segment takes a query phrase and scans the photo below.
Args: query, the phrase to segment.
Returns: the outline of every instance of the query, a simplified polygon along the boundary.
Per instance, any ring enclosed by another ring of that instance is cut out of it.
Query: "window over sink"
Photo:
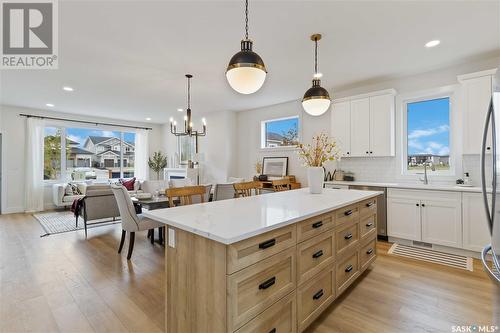
[[[300,141],[299,130],[299,116],[293,116],[291,117],[267,120],[261,122],[261,149],[292,147],[296,147]]]
[[[452,174],[451,141],[451,95],[441,95],[408,100],[403,103],[403,109],[405,122],[404,151],[404,173],[412,174],[423,173],[426,163],[428,167],[427,172],[437,174]]]

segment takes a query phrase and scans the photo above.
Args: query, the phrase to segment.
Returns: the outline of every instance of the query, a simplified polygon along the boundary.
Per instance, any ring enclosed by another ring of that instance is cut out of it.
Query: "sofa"
[[[52,186],[53,202],[56,207],[62,208],[70,206],[73,204],[74,200],[82,198],[86,195],[87,188],[90,186],[105,186],[109,187],[109,183],[87,182],[73,182],[69,183],[65,183],[55,184]],[[134,190],[128,191],[130,195],[146,192],[142,188],[142,182],[136,181],[134,184]],[[72,193],[69,189],[72,185],[76,185],[80,193]]]

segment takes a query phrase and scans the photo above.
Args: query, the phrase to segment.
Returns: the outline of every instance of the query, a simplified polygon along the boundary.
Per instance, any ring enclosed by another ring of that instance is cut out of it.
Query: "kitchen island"
[[[166,332],[301,332],[315,320],[376,258],[376,208],[379,192],[325,189],[322,194],[309,194],[308,188],[257,196],[144,212],[145,216],[167,225],[166,266]]]

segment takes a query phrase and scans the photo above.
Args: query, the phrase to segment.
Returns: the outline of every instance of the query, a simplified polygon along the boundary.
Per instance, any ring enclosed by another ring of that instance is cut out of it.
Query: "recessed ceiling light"
[[[425,45],[425,47],[430,48],[434,47],[440,44],[440,41],[438,40],[432,40],[428,42]]]
[[[149,117],[145,118],[147,121],[150,121],[151,119],[152,118]]]
[[[68,91],[74,91],[74,89],[73,88],[68,86],[64,86],[63,89],[63,90]]]
[[[54,104],[50,103],[47,103],[46,106],[49,107],[54,107]]]
[[[177,110],[178,112],[182,112],[184,110],[182,108],[178,108]]]

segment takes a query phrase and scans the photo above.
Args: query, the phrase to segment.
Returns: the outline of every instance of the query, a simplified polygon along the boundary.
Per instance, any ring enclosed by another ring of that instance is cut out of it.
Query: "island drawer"
[[[333,230],[323,233],[302,243],[297,246],[297,280],[299,285],[303,283],[318,273],[325,268],[333,263],[335,252],[334,242],[335,235]]]
[[[376,256],[376,239],[374,239],[369,242],[361,247],[359,251],[360,261],[360,270],[361,272],[365,270],[374,260]]]
[[[359,240],[359,223],[351,223],[346,225],[345,225],[336,229],[335,234],[336,254],[341,255],[347,252],[354,247],[355,247]]]
[[[337,293],[338,295],[342,292],[356,279],[359,274],[359,261],[358,250],[355,253],[345,259],[341,261],[336,265],[336,269]]]
[[[377,217],[378,216],[376,214],[368,215],[360,218],[360,233],[361,238],[363,238],[368,235],[371,231],[376,229]]]
[[[332,265],[330,268],[322,272],[305,284],[297,289],[297,305],[298,327],[299,332],[303,331],[324,310],[335,298],[335,270]]]
[[[271,332],[280,333],[278,332],[292,333],[296,333],[296,295],[294,291],[274,304],[235,332],[238,333],[266,333]]]
[[[377,213],[377,198],[371,198],[360,203],[359,206],[360,215],[361,217]]]
[[[311,218],[299,223],[297,226],[297,241],[301,242],[317,235],[325,231],[332,229],[334,226],[334,213],[328,213]]]
[[[271,256],[288,248],[296,244],[296,225],[291,225],[262,234],[227,246],[227,270],[228,274],[231,274]]]
[[[291,292],[296,288],[296,249],[293,247],[277,254],[231,275],[227,276],[227,289],[228,293],[227,298],[228,324],[229,330],[234,331],[253,318],[281,298]]]
[[[359,207],[357,204],[349,206],[336,210],[335,213],[335,225],[339,226],[340,225],[350,223],[356,221],[356,223],[359,219]]]

